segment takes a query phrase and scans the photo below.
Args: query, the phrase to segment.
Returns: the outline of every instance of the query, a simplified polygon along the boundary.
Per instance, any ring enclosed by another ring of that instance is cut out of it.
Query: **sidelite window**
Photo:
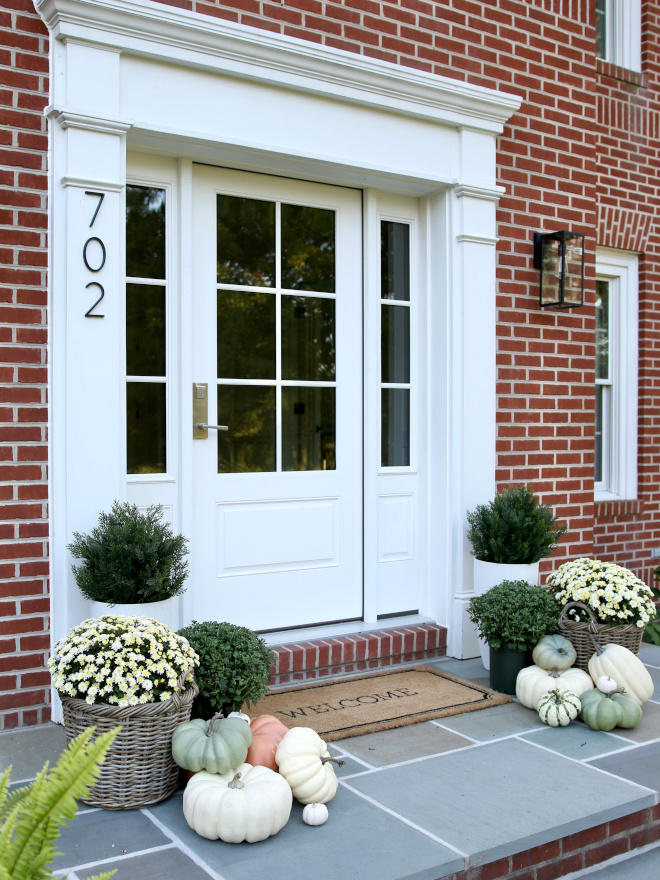
[[[166,328],[166,289],[165,190],[153,187],[130,185],[126,187],[126,343],[127,465],[128,474],[152,474],[165,473],[167,469],[166,419],[167,375]]]
[[[410,465],[410,421],[411,397],[410,330],[411,326],[410,277],[410,224],[383,220],[381,224],[381,467],[398,467]]]
[[[226,195],[217,195],[217,397],[219,421],[231,429],[218,435],[218,473],[334,470],[336,466],[335,435],[336,372],[335,367],[335,214],[334,210]]]
[[[597,252],[595,364],[595,437],[594,474],[595,494],[596,500],[621,499],[635,499],[637,495],[637,438],[638,416],[637,412],[638,294],[637,286],[638,268],[636,255],[602,249]]]

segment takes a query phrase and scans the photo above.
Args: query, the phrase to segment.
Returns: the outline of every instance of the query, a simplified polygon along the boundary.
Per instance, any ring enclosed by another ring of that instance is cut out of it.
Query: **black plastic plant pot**
[[[520,651],[504,648],[497,650],[490,646],[490,688],[499,692],[514,695],[516,690],[516,681],[518,673],[525,667],[532,665],[531,650]]]

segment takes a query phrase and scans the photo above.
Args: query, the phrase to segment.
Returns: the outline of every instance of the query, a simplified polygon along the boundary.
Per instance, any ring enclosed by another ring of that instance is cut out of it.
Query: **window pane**
[[[126,275],[130,277],[165,279],[165,190],[149,187],[128,185],[126,189]]]
[[[286,380],[321,381],[335,381],[335,303],[334,299],[283,296],[281,305],[282,319],[282,378]]]
[[[381,463],[383,467],[409,466],[410,462],[410,391],[406,389],[382,389],[382,422],[381,445]]]
[[[408,383],[410,379],[410,309],[405,306],[388,305],[382,304],[381,309],[381,374],[383,383]]]
[[[217,391],[218,407],[218,424],[230,426],[228,431],[218,431],[218,473],[241,473],[274,471],[276,467],[276,437],[275,406],[276,394],[274,386],[219,386]]]
[[[227,290],[217,290],[217,378],[266,379],[275,379],[275,295],[268,293]]]
[[[127,388],[127,466],[128,474],[166,473],[166,385],[161,383],[129,382]]]
[[[410,225],[388,221],[381,221],[381,298],[405,301],[410,301]]]
[[[609,379],[609,282],[602,280],[596,280],[596,379]]]
[[[595,12],[596,16],[596,56],[604,59],[607,58],[607,44],[606,35],[607,31],[606,22],[607,12],[606,8],[607,4],[607,0],[596,0],[596,8]]]
[[[240,284],[254,286],[273,287],[275,283],[275,203],[232,196],[217,195],[217,283]]]
[[[595,482],[602,482],[603,478],[603,392],[604,390],[602,385],[596,385],[596,403],[595,426],[595,474],[594,476]]]
[[[336,469],[335,450],[335,388],[283,387],[282,392],[282,471],[332,470]]]
[[[282,239],[282,287],[288,289],[317,291],[331,293],[335,291],[335,211],[310,207],[282,204],[281,209]]]
[[[160,286],[128,284],[126,296],[126,371],[128,375],[139,376],[165,376],[166,370],[165,299],[165,288]]]

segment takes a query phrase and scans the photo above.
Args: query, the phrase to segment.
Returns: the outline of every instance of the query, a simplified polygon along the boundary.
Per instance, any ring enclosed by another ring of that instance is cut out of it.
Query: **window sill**
[[[631,70],[600,58],[596,58],[596,70],[601,75],[643,88],[648,88],[648,77],[646,73]]]
[[[601,498],[594,498],[594,513],[595,519],[615,518],[626,517],[634,517],[640,515],[643,511],[643,503],[640,499],[630,500],[619,499],[615,498],[607,499]]]

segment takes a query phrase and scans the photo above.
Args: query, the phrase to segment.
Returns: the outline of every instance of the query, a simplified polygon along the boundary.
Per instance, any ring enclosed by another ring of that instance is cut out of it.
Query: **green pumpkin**
[[[597,689],[588,692],[581,697],[582,707],[580,718],[593,730],[609,731],[616,727],[631,729],[635,727],[640,723],[642,716],[641,707],[632,699],[620,693],[606,695]]]
[[[174,731],[172,741],[172,755],[177,765],[185,769],[197,772],[203,770],[216,774],[224,774],[244,763],[246,758],[248,749],[252,743],[252,732],[249,724],[239,718],[218,719],[214,716],[210,721],[195,719],[178,725]]]

